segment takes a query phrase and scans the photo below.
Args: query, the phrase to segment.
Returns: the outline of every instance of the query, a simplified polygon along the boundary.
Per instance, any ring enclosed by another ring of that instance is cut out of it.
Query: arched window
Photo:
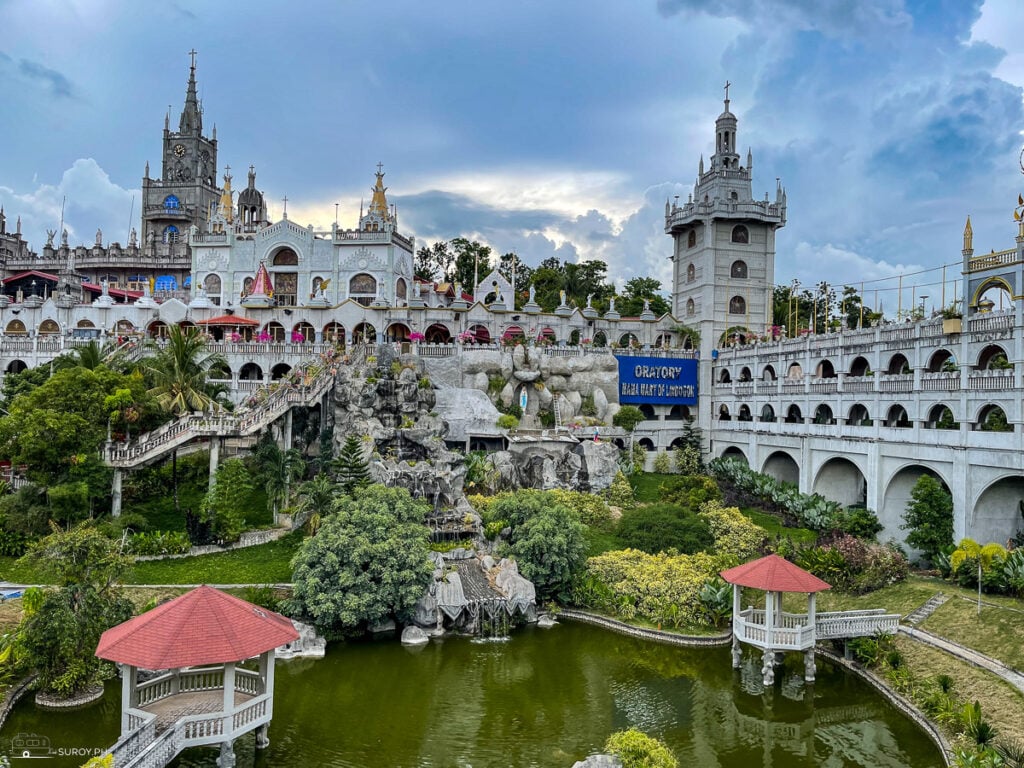
[[[165,197],[163,203],[166,210],[171,211],[175,211],[180,209],[180,200],[174,195],[172,194]]]
[[[729,193],[729,199],[733,201],[734,203],[738,201],[740,198],[739,192],[736,192],[734,189],[733,191]]]
[[[695,266],[691,263],[687,268],[687,281],[692,283],[695,279]]]
[[[765,404],[762,409],[760,416],[760,422],[775,422],[775,414],[773,409],[771,405]]]
[[[688,234],[687,245],[688,248],[692,248],[696,246],[697,242],[696,231],[691,229]]]
[[[695,304],[693,299],[688,299],[686,306],[686,314],[689,316],[693,316],[695,313]]]
[[[407,298],[407,283],[403,278],[399,278],[396,283],[396,290],[395,294],[397,299],[403,299],[403,300]]]
[[[298,265],[298,257],[294,250],[287,248],[276,253],[273,260],[273,266],[294,266]]]
[[[219,299],[222,287],[222,282],[220,276],[216,274],[211,274],[206,276],[204,283],[204,288],[207,294],[215,299]]]
[[[162,235],[162,242],[170,244],[177,243],[179,239],[179,229],[174,225],[169,225],[164,228]]]
[[[746,279],[748,276],[748,271],[746,263],[742,260],[738,260],[733,263],[731,269],[731,277],[738,279]]]
[[[363,273],[356,275],[350,280],[349,289],[350,294],[376,295],[377,285],[376,279],[371,275]]]
[[[735,296],[730,300],[729,307],[729,314],[745,314],[746,310],[746,303],[744,298],[740,296]]]
[[[731,243],[748,244],[749,242],[749,232],[746,226],[742,225],[738,225],[733,228],[731,238]]]

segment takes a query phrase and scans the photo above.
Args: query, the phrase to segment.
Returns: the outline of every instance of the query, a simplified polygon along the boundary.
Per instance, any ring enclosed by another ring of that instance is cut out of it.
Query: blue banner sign
[[[619,369],[619,403],[627,404],[697,405],[698,360],[693,359],[680,359],[622,356],[617,358]]]

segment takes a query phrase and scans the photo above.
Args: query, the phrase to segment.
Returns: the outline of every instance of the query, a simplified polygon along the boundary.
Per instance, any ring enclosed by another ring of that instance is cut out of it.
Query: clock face
[[[176,144],[173,149],[174,154],[178,157],[183,157],[186,153],[186,147],[182,144]]]

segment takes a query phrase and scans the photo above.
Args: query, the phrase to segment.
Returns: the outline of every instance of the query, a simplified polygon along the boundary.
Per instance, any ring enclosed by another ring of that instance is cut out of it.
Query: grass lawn
[[[896,638],[896,643],[903,656],[904,664],[911,669],[917,678],[922,680],[945,673],[954,679],[954,691],[966,702],[981,701],[983,716],[995,726],[1001,739],[1013,739],[1024,742],[1024,694],[989,672],[972,666],[938,650],[902,636]]]
[[[585,534],[586,542],[586,551],[587,557],[591,557],[602,554],[605,552],[622,549],[622,545],[614,532],[598,530],[594,528],[588,527]]]
[[[983,604],[980,617],[977,612],[977,604],[955,595],[922,623],[921,628],[991,656],[1018,670],[1024,671],[1024,646],[1020,637],[1024,631],[1024,601],[1018,601],[1017,611]]]
[[[302,540],[302,533],[296,532],[270,543],[222,553],[174,559],[141,562],[136,564],[126,583],[145,584],[252,583],[259,584],[291,582],[290,561]]]
[[[874,608],[883,608],[887,611],[905,616],[925,603],[930,598],[940,592],[949,593],[950,585],[936,578],[911,576],[906,581],[863,595],[852,595],[833,590],[828,590],[818,594],[816,605],[818,611],[858,610]],[[799,598],[798,602],[805,604],[807,599],[802,596],[787,596],[786,607],[790,605],[788,598]],[[806,611],[805,606],[801,611]]]
[[[179,483],[179,502],[180,514],[175,511],[172,488],[168,488],[166,494],[124,505],[124,514],[137,514],[143,517],[150,530],[184,531],[186,527],[185,522],[185,513],[189,510],[198,513],[208,486],[204,483],[200,485],[188,483]],[[268,510],[266,490],[258,486],[251,493],[248,501],[249,509],[246,519],[247,525],[257,528],[268,527],[273,524],[273,514]]]
[[[637,502],[646,503],[656,502],[661,500],[660,484],[677,476],[670,474],[646,473],[635,473],[628,478],[630,483],[633,488],[635,497]]]
[[[810,529],[795,527],[786,527],[779,517],[755,508],[741,508],[742,514],[759,526],[767,531],[771,537],[785,537],[798,544],[814,544],[817,539],[817,533]]]

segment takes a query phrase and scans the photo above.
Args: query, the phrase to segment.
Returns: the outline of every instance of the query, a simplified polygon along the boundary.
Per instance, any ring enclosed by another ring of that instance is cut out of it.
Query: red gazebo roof
[[[217,326],[257,326],[260,324],[258,320],[242,317],[238,317],[231,315],[223,315],[205,320],[197,321],[196,325]]]
[[[106,631],[101,637],[95,655],[101,658],[151,670],[159,670],[245,660],[299,638],[290,620],[285,617],[204,585]]]
[[[729,583],[774,592],[813,593],[829,589],[831,585],[775,554],[771,554],[757,560],[720,572],[721,577]]]

